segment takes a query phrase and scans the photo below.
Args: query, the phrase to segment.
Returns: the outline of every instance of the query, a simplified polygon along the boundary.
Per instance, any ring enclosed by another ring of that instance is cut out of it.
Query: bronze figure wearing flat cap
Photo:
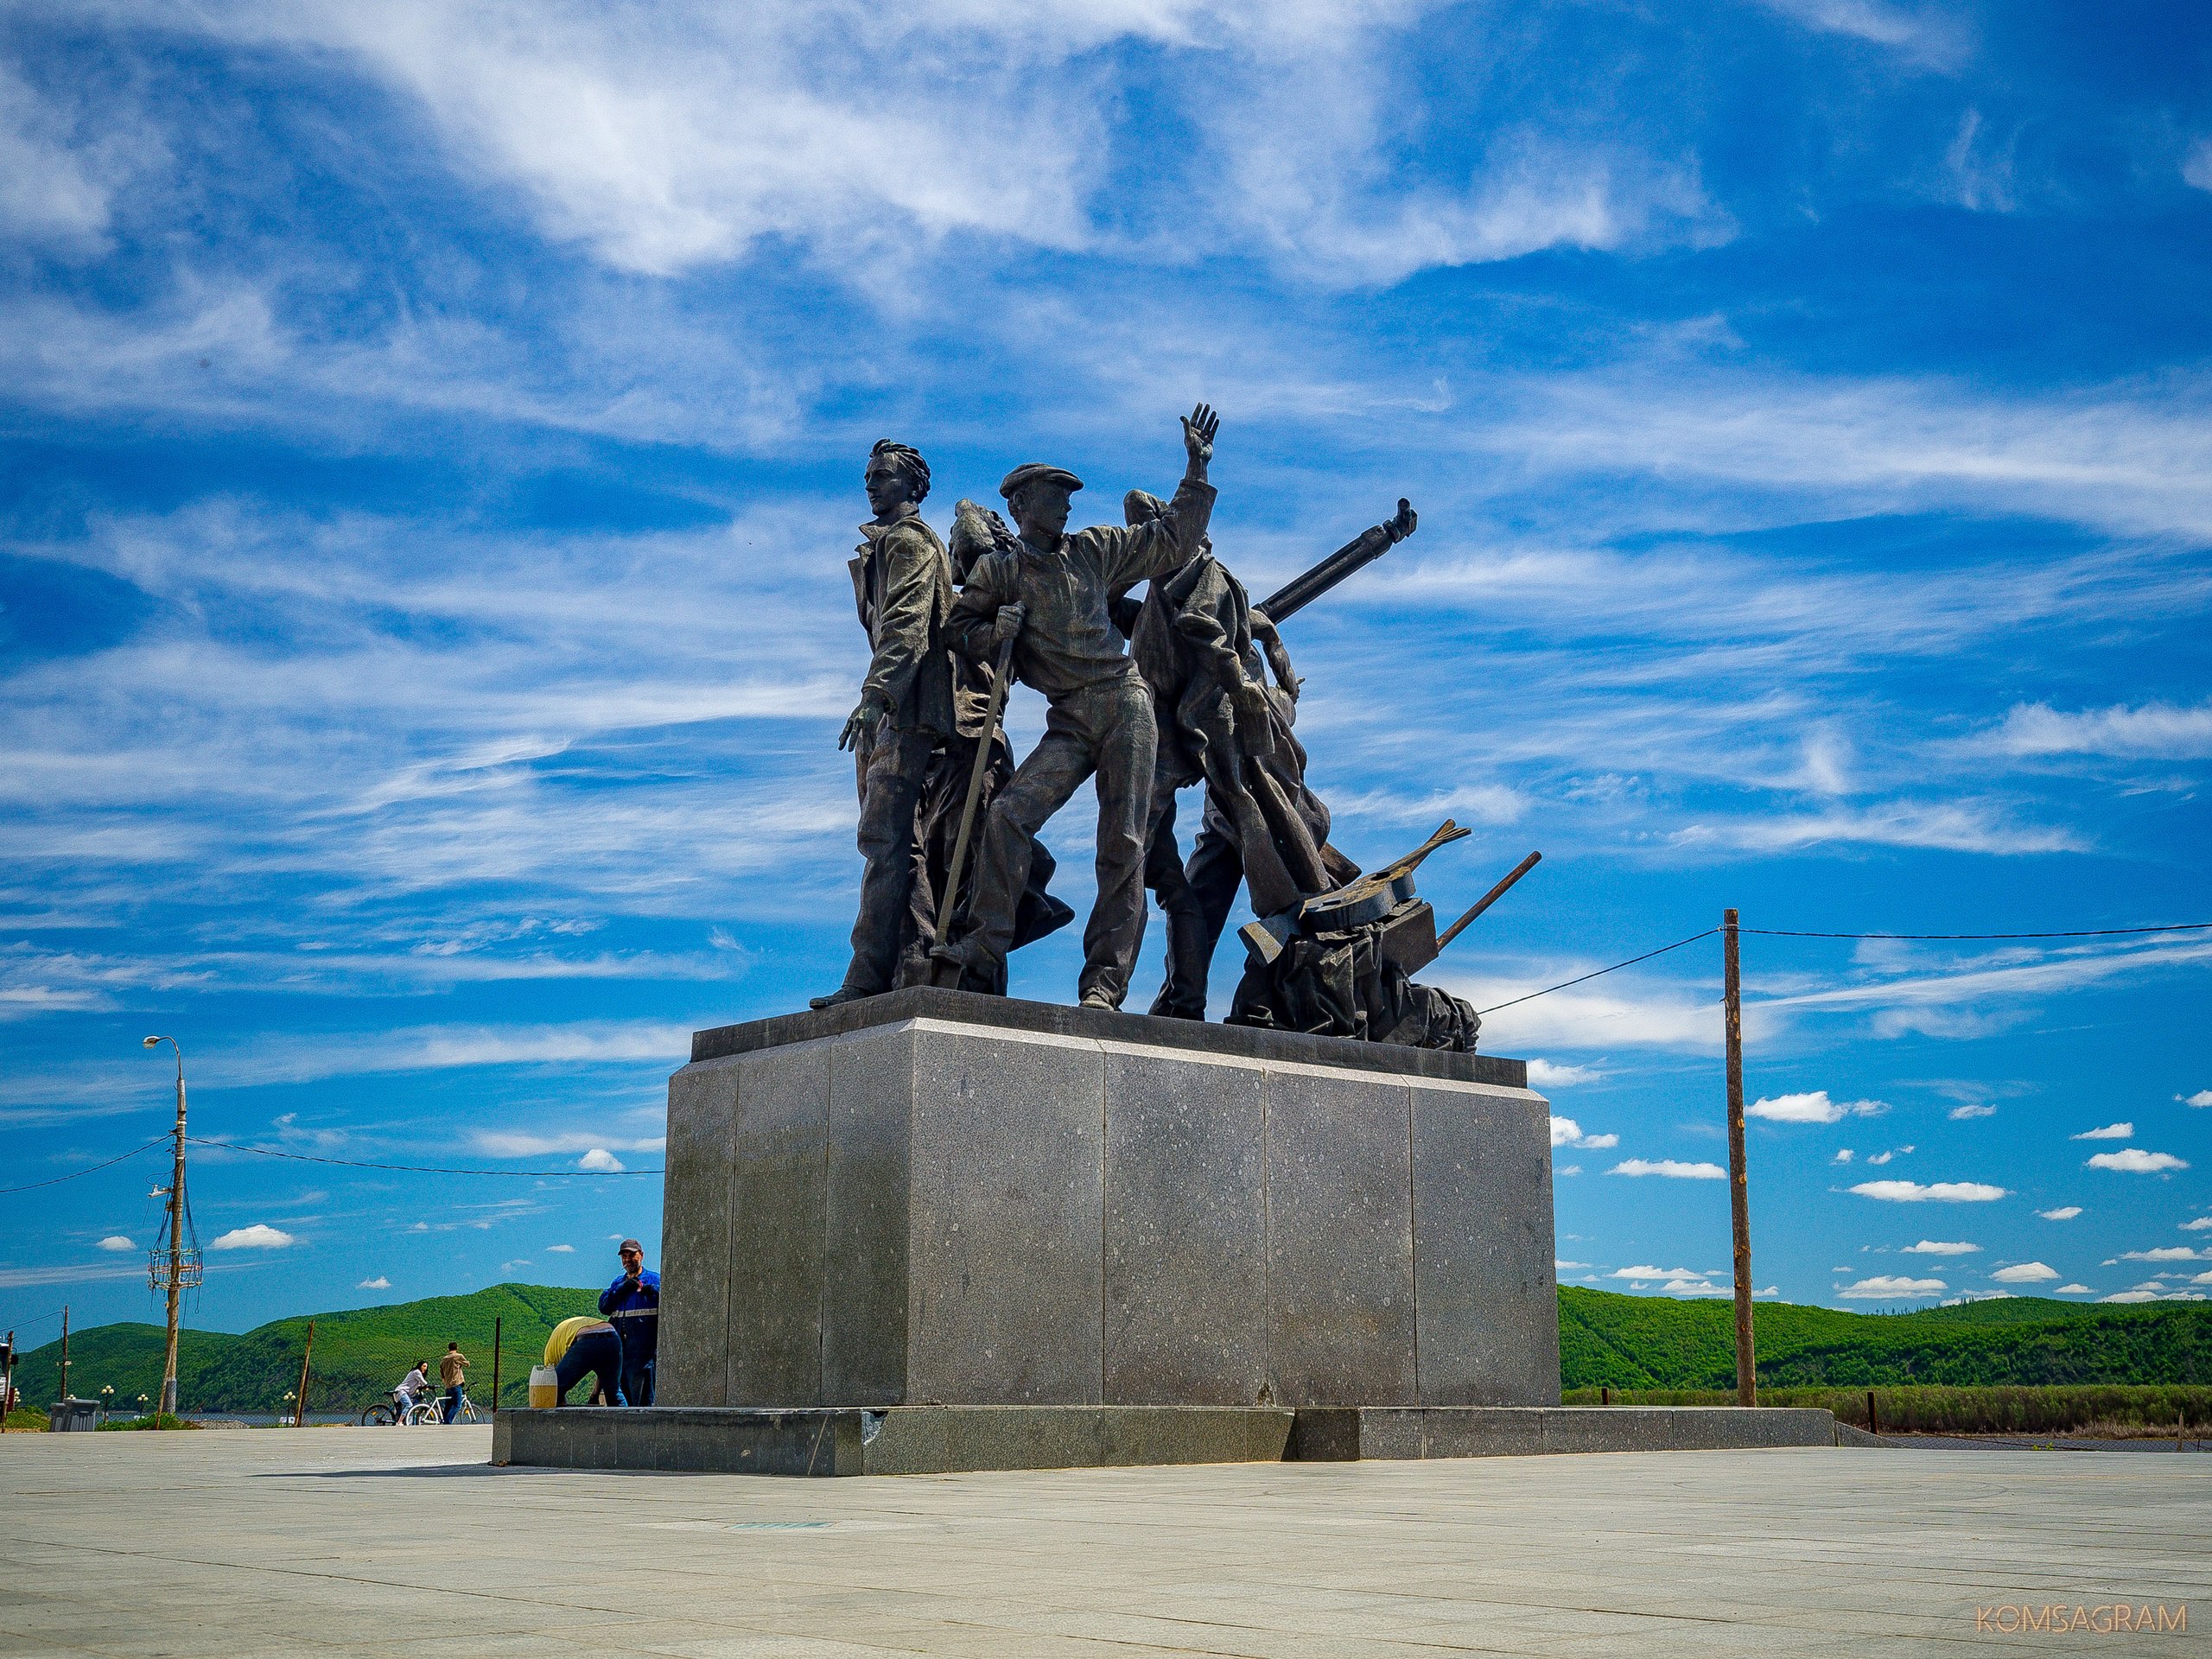
[[[978,661],[994,658],[1001,641],[1011,638],[1013,675],[1048,699],[1047,732],[991,806],[983,826],[977,887],[965,925],[938,950],[959,968],[963,984],[995,978],[1014,937],[1017,900],[1027,882],[1032,836],[1094,774],[1099,806],[1096,853],[1097,898],[1085,932],[1080,998],[1086,1006],[1117,1008],[1124,999],[1143,924],[1143,831],[1158,741],[1152,702],[1111,618],[1110,598],[1141,581],[1168,575],[1190,560],[1205,531],[1215,494],[1205,477],[1218,418],[1203,404],[1184,421],[1186,471],[1168,507],[1145,524],[1066,531],[1071,496],[1082,481],[1065,469],[1035,464],[1015,468],[1001,486],[1020,534],[1016,546],[988,553],[976,561],[944,626],[953,648]]]

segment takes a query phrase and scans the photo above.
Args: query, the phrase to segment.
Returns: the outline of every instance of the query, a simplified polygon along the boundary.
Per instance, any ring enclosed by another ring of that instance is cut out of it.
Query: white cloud
[[[2152,702],[2139,709],[2121,705],[2066,715],[2038,703],[2015,706],[1989,740],[2001,753],[2024,757],[2078,754],[2158,760],[2202,759],[2212,755],[2212,704],[2190,709]]]
[[[1701,1279],[1709,1276],[1702,1270],[1689,1269],[1685,1268],[1664,1268],[1646,1265],[1631,1267],[1613,1270],[1608,1276],[1615,1279],[1634,1281],[1660,1281],[1679,1279]]]
[[[1941,1182],[1925,1185],[1911,1181],[1892,1179],[1860,1183],[1849,1189],[1854,1193],[1874,1199],[1896,1202],[1986,1202],[1998,1200],[2008,1196],[2005,1188],[1978,1182]]]
[[[2037,1261],[2011,1265],[1996,1270],[1989,1275],[1995,1281],[2006,1284],[2026,1283],[2038,1283],[2057,1279],[2063,1276],[2046,1264]]]
[[[1649,1160],[1630,1158],[1614,1166],[1609,1173],[1633,1176],[1657,1176],[1677,1179],[1726,1179],[1726,1172],[1719,1165],[1706,1161],[1692,1162],[1672,1160]]]
[[[1834,1123],[1847,1116],[1877,1116],[1890,1109],[1884,1102],[1868,1099],[1843,1103],[1833,1102],[1825,1090],[1771,1097],[1762,1097],[1745,1109],[1746,1116],[1776,1122],[1799,1123]]]
[[[535,1158],[592,1150],[656,1153],[665,1150],[665,1135],[626,1137],[590,1130],[541,1133],[501,1130],[478,1130],[471,1137],[476,1149],[490,1157],[513,1159]]]
[[[2212,1285],[2212,1270],[2192,1275],[2188,1281],[2192,1285]]]
[[[2043,1218],[2052,1221],[2064,1221],[2073,1219],[2083,1213],[2082,1207],[2077,1205],[2066,1205],[2036,1212]]]
[[[2125,1173],[2154,1173],[2185,1169],[2190,1166],[2188,1162],[2173,1154],[2131,1147],[2118,1152],[2093,1154],[2087,1161],[2087,1166]]]
[[[388,1276],[380,1274],[374,1277],[364,1279],[357,1283],[356,1288],[368,1290],[386,1290],[391,1287]]]
[[[1589,1268],[1591,1263],[1555,1258],[1554,1266],[1555,1272]]]
[[[1968,1121],[1995,1116],[1997,1109],[1995,1106],[1984,1103],[1968,1103],[1954,1107],[1947,1116],[1952,1121]]]
[[[2201,140],[2191,148],[2183,163],[2182,175],[2185,182],[2197,188],[2212,191],[2212,139]]]
[[[575,1253],[575,1246],[565,1243],[557,1243],[545,1247],[546,1253]]]
[[[111,132],[92,137],[73,113],[45,99],[11,67],[0,63],[0,223],[20,238],[97,246],[108,226],[112,188],[127,170],[130,149],[159,149],[147,135]]]
[[[1854,1155],[1851,1148],[1840,1148],[1833,1156],[1831,1162],[1842,1165],[1852,1163]]]
[[[1897,1276],[1878,1275],[1863,1279],[1839,1289],[1835,1294],[1843,1300],[1917,1300],[1938,1295],[1948,1288],[1945,1281],[1936,1279],[1916,1279]]]
[[[1910,1154],[1916,1149],[1912,1145],[1908,1144],[1870,1155],[1866,1161],[1872,1166],[1885,1166],[1898,1156]]]
[[[2198,1090],[2186,1097],[2185,1103],[2193,1108],[2212,1108],[2212,1088]]]
[[[2081,1283],[2075,1282],[2056,1287],[2055,1294],[2094,1294],[2091,1287]]]
[[[583,1154],[577,1160],[577,1166],[582,1169],[610,1173],[620,1173],[626,1167],[613,1154],[603,1147],[593,1147]]]
[[[2118,1260],[2144,1262],[2190,1262],[2212,1259],[2212,1251],[2201,1252],[2190,1247],[2160,1247],[2145,1251],[2123,1252]]]
[[[2181,1230],[2195,1231],[2212,1229],[2212,1216],[2197,1217],[2180,1224]]]
[[[2075,1141],[2127,1139],[2134,1134],[2134,1125],[2128,1122],[2119,1122],[2072,1135],[2069,1139]]]
[[[2202,1301],[2207,1300],[2203,1294],[2191,1292],[2164,1292],[2154,1288],[2139,1287],[2098,1298],[2101,1304],[2136,1304],[2157,1301]]]
[[[264,1224],[254,1224],[227,1231],[209,1243],[207,1248],[213,1250],[224,1251],[241,1249],[278,1249],[290,1246],[296,1242],[295,1236]]]
[[[98,1241],[97,1248],[102,1251],[118,1253],[137,1250],[137,1247],[130,1238],[121,1235],[109,1235]]]
[[[1904,1253],[1950,1256],[1980,1252],[1981,1247],[1974,1243],[1964,1242],[1942,1242],[1923,1239],[1904,1249]]]
[[[1528,1060],[1528,1076],[1531,1086],[1539,1089],[1572,1086],[1604,1080],[1606,1073],[1592,1067],[1554,1063],[1541,1058]]]
[[[1618,1146],[1618,1134],[1586,1135],[1575,1120],[1554,1115],[1550,1119],[1551,1144],[1554,1147],[1570,1147],[1583,1149],[1606,1149]]]

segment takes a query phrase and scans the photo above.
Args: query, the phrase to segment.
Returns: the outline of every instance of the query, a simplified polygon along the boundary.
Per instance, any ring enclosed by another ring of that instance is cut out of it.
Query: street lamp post
[[[176,1054],[176,1101],[173,1177],[168,1192],[168,1249],[151,1253],[149,1277],[155,1287],[166,1292],[166,1338],[160,1410],[175,1414],[178,1402],[177,1377],[181,1292],[188,1281],[198,1281],[197,1251],[193,1251],[188,1263],[184,1242],[187,1099],[181,1048],[170,1036],[148,1036],[143,1046],[150,1050],[167,1041]]]

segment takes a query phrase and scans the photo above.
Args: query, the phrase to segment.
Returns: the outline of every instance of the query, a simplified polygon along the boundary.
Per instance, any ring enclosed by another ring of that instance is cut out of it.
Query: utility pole
[[[499,1398],[501,1354],[503,1330],[503,1316],[495,1316],[493,1371],[492,1406],[495,1414],[498,1408]]]
[[[14,1408],[14,1392],[13,1376],[16,1362],[16,1338],[14,1330],[10,1329],[7,1336],[4,1375],[0,1375],[0,1421],[4,1421],[4,1415]]]
[[[69,1364],[69,1306],[66,1304],[62,1311],[60,1363],[60,1394],[62,1400],[71,1399],[68,1380]]]
[[[301,1373],[297,1393],[293,1427],[303,1427],[307,1407],[307,1394],[315,1325],[311,1318],[307,1323]]]
[[[143,1045],[149,1050],[167,1041],[176,1053],[175,1113],[173,1179],[168,1192],[168,1249],[150,1253],[149,1274],[153,1287],[166,1291],[166,1335],[164,1363],[159,1411],[175,1414],[178,1404],[178,1357],[181,1289],[200,1281],[198,1250],[187,1251],[184,1243],[186,1189],[186,1090],[180,1046],[170,1037],[148,1036]]]
[[[1752,1315],[1752,1299],[1743,1077],[1738,910],[1733,907],[1724,910],[1724,988],[1726,1096],[1732,1230],[1736,1360],[1738,1405],[1748,1408],[1757,1404]]]

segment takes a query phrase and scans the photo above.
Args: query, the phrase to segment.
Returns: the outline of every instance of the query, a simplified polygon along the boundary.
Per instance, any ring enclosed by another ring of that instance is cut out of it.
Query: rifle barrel
[[[1437,947],[1440,952],[1463,930],[1499,899],[1541,860],[1541,851],[1533,852],[1438,938]]]
[[[1382,555],[1394,544],[1381,526],[1370,528],[1255,607],[1278,625]],[[1400,511],[1406,511],[1408,504],[1402,499]]]

